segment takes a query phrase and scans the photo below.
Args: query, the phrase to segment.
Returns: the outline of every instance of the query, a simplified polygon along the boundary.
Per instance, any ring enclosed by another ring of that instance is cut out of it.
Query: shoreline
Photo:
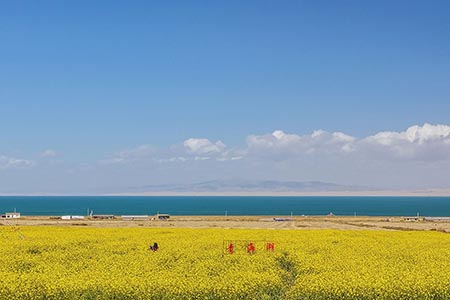
[[[291,197],[312,197],[316,196],[321,197],[429,197],[450,197],[450,189],[425,189],[421,190],[389,190],[355,191],[329,191],[307,192],[286,191],[274,192],[193,192],[153,192],[131,193],[120,193],[104,195],[105,196],[227,196],[231,197],[236,196],[241,197],[245,196],[254,197],[284,197],[282,196]]]
[[[87,219],[81,219],[63,220],[53,217],[33,216],[35,217],[26,216],[16,219],[2,219],[0,222],[0,229],[9,226],[27,227],[29,226],[72,227],[117,228],[180,228],[203,229],[213,228],[222,229],[259,229],[272,230],[276,229],[285,230],[321,230],[325,229],[346,230],[418,231],[436,231],[444,233],[450,233],[450,221],[428,221],[420,220],[414,221],[409,221],[403,217],[393,216],[385,216],[381,217],[369,216],[295,216],[291,217],[283,216],[173,216],[168,220],[127,220],[115,219],[109,220]],[[281,218],[281,221],[275,221],[274,218]]]
[[[246,197],[244,196],[253,197],[312,197],[316,196],[321,197],[450,197],[450,189],[419,189],[415,190],[372,190],[350,191],[273,191],[269,192],[265,191],[211,192],[173,192],[169,191],[153,192],[119,193],[83,194],[66,194],[44,193],[32,193],[28,194],[8,193],[0,193],[0,197],[37,197],[41,196],[52,197],[95,197],[124,196],[129,197],[152,196],[159,197],[164,196],[171,197],[200,197],[204,196],[219,197]]]

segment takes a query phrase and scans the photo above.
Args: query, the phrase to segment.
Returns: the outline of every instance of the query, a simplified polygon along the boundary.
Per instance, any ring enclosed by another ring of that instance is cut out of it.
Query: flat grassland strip
[[[292,221],[274,221],[274,217],[260,216],[172,216],[170,220],[166,221],[151,221],[151,219],[140,221],[127,221],[118,219],[110,220],[96,220],[92,219],[74,220],[62,220],[50,217],[27,217],[16,220],[11,220],[7,223],[11,225],[24,226],[59,226],[104,227],[139,227],[162,228],[206,228],[277,229],[329,229],[352,230],[426,230],[446,232],[450,232],[450,222],[412,222],[406,221],[401,217],[370,217],[360,216],[356,217],[340,216],[298,216],[292,217]],[[286,219],[290,219],[290,217],[282,216]],[[6,223],[0,222],[0,226]]]

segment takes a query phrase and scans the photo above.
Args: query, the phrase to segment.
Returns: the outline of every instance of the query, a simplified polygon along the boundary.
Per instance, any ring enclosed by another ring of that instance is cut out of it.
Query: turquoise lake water
[[[236,196],[230,197],[204,196],[200,197],[196,196],[175,197],[169,196],[148,196],[143,197],[117,196],[112,197],[104,196],[2,196],[0,200],[0,213],[10,212],[15,209],[23,215],[53,216],[64,215],[86,215],[88,209],[93,210],[94,214],[110,214],[119,215],[142,214],[152,215],[158,212],[174,215],[279,215],[325,215],[331,212],[336,215],[394,216],[407,216],[419,214],[425,216],[450,216],[450,197],[297,197],[282,197],[278,196],[264,197],[246,197]]]

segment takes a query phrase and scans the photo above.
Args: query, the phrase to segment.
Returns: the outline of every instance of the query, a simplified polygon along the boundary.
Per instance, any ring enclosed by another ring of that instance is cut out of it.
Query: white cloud
[[[57,152],[51,149],[48,149],[44,151],[40,154],[41,157],[46,158],[52,158],[57,156]]]
[[[406,142],[418,144],[423,144],[427,142],[439,141],[448,141],[450,136],[450,126],[444,125],[431,125],[427,123],[422,126],[423,127],[417,125],[409,127],[406,131],[400,132],[384,131],[368,137],[367,141],[387,146],[403,142]]]
[[[276,130],[272,134],[260,135],[250,135],[247,139],[248,157],[261,156],[267,159],[273,158],[275,160],[283,159],[287,160],[292,157],[315,156],[319,155],[321,157],[341,155],[377,160],[393,160],[391,159],[426,161],[450,160],[450,126],[425,124],[421,126],[415,125],[402,132],[388,131],[382,132],[360,139],[351,136],[341,132],[330,133],[322,130],[317,130],[308,135],[288,134],[280,130]]]
[[[265,149],[267,150],[272,149],[276,149],[280,150],[284,149],[289,150],[294,150],[302,146],[302,137],[294,134],[287,134],[280,130],[275,130],[272,134],[260,135],[251,135],[247,137],[247,145],[249,149]]]
[[[0,155],[0,169],[15,169],[26,168],[30,167],[34,165],[34,162],[30,160],[23,159],[19,159]]]
[[[207,139],[201,138],[191,138],[184,141],[183,144],[188,153],[196,155],[204,155],[217,154],[223,152],[226,147],[226,145],[220,141],[213,143]]]
[[[377,158],[386,159],[396,159],[426,161],[450,160],[450,126],[442,125],[431,125],[426,123],[422,126],[415,125],[410,127],[403,132],[384,131],[368,137],[358,142],[359,150],[367,155],[372,155]]]
[[[335,132],[331,135],[333,136],[333,140],[337,142],[344,142],[349,143],[355,141],[355,138],[351,136],[345,134],[341,132]]]
[[[273,154],[292,155],[299,155],[319,153],[347,153],[352,146],[348,145],[354,142],[355,138],[340,132],[331,133],[321,130],[317,130],[309,135],[286,134],[286,133],[280,130],[276,130],[272,134],[262,135],[250,135],[247,139],[247,145],[250,155],[269,155]]]

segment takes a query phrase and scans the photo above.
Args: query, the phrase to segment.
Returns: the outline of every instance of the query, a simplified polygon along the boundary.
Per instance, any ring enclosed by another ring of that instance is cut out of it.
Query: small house
[[[415,222],[424,220],[423,219],[423,217],[415,216],[411,216],[413,217],[404,217],[404,221],[411,222]]]
[[[70,215],[64,215],[66,216],[61,216],[61,219],[64,220],[78,220],[86,218],[84,216]]]
[[[156,217],[157,220],[168,220],[170,217],[170,215],[168,214],[157,214]]]
[[[10,219],[17,219],[21,217],[20,213],[18,212],[6,212],[5,214],[5,218]]]
[[[111,220],[115,218],[115,216],[114,215],[106,214],[98,214],[96,215],[92,215],[93,220],[94,219],[109,220]]]

